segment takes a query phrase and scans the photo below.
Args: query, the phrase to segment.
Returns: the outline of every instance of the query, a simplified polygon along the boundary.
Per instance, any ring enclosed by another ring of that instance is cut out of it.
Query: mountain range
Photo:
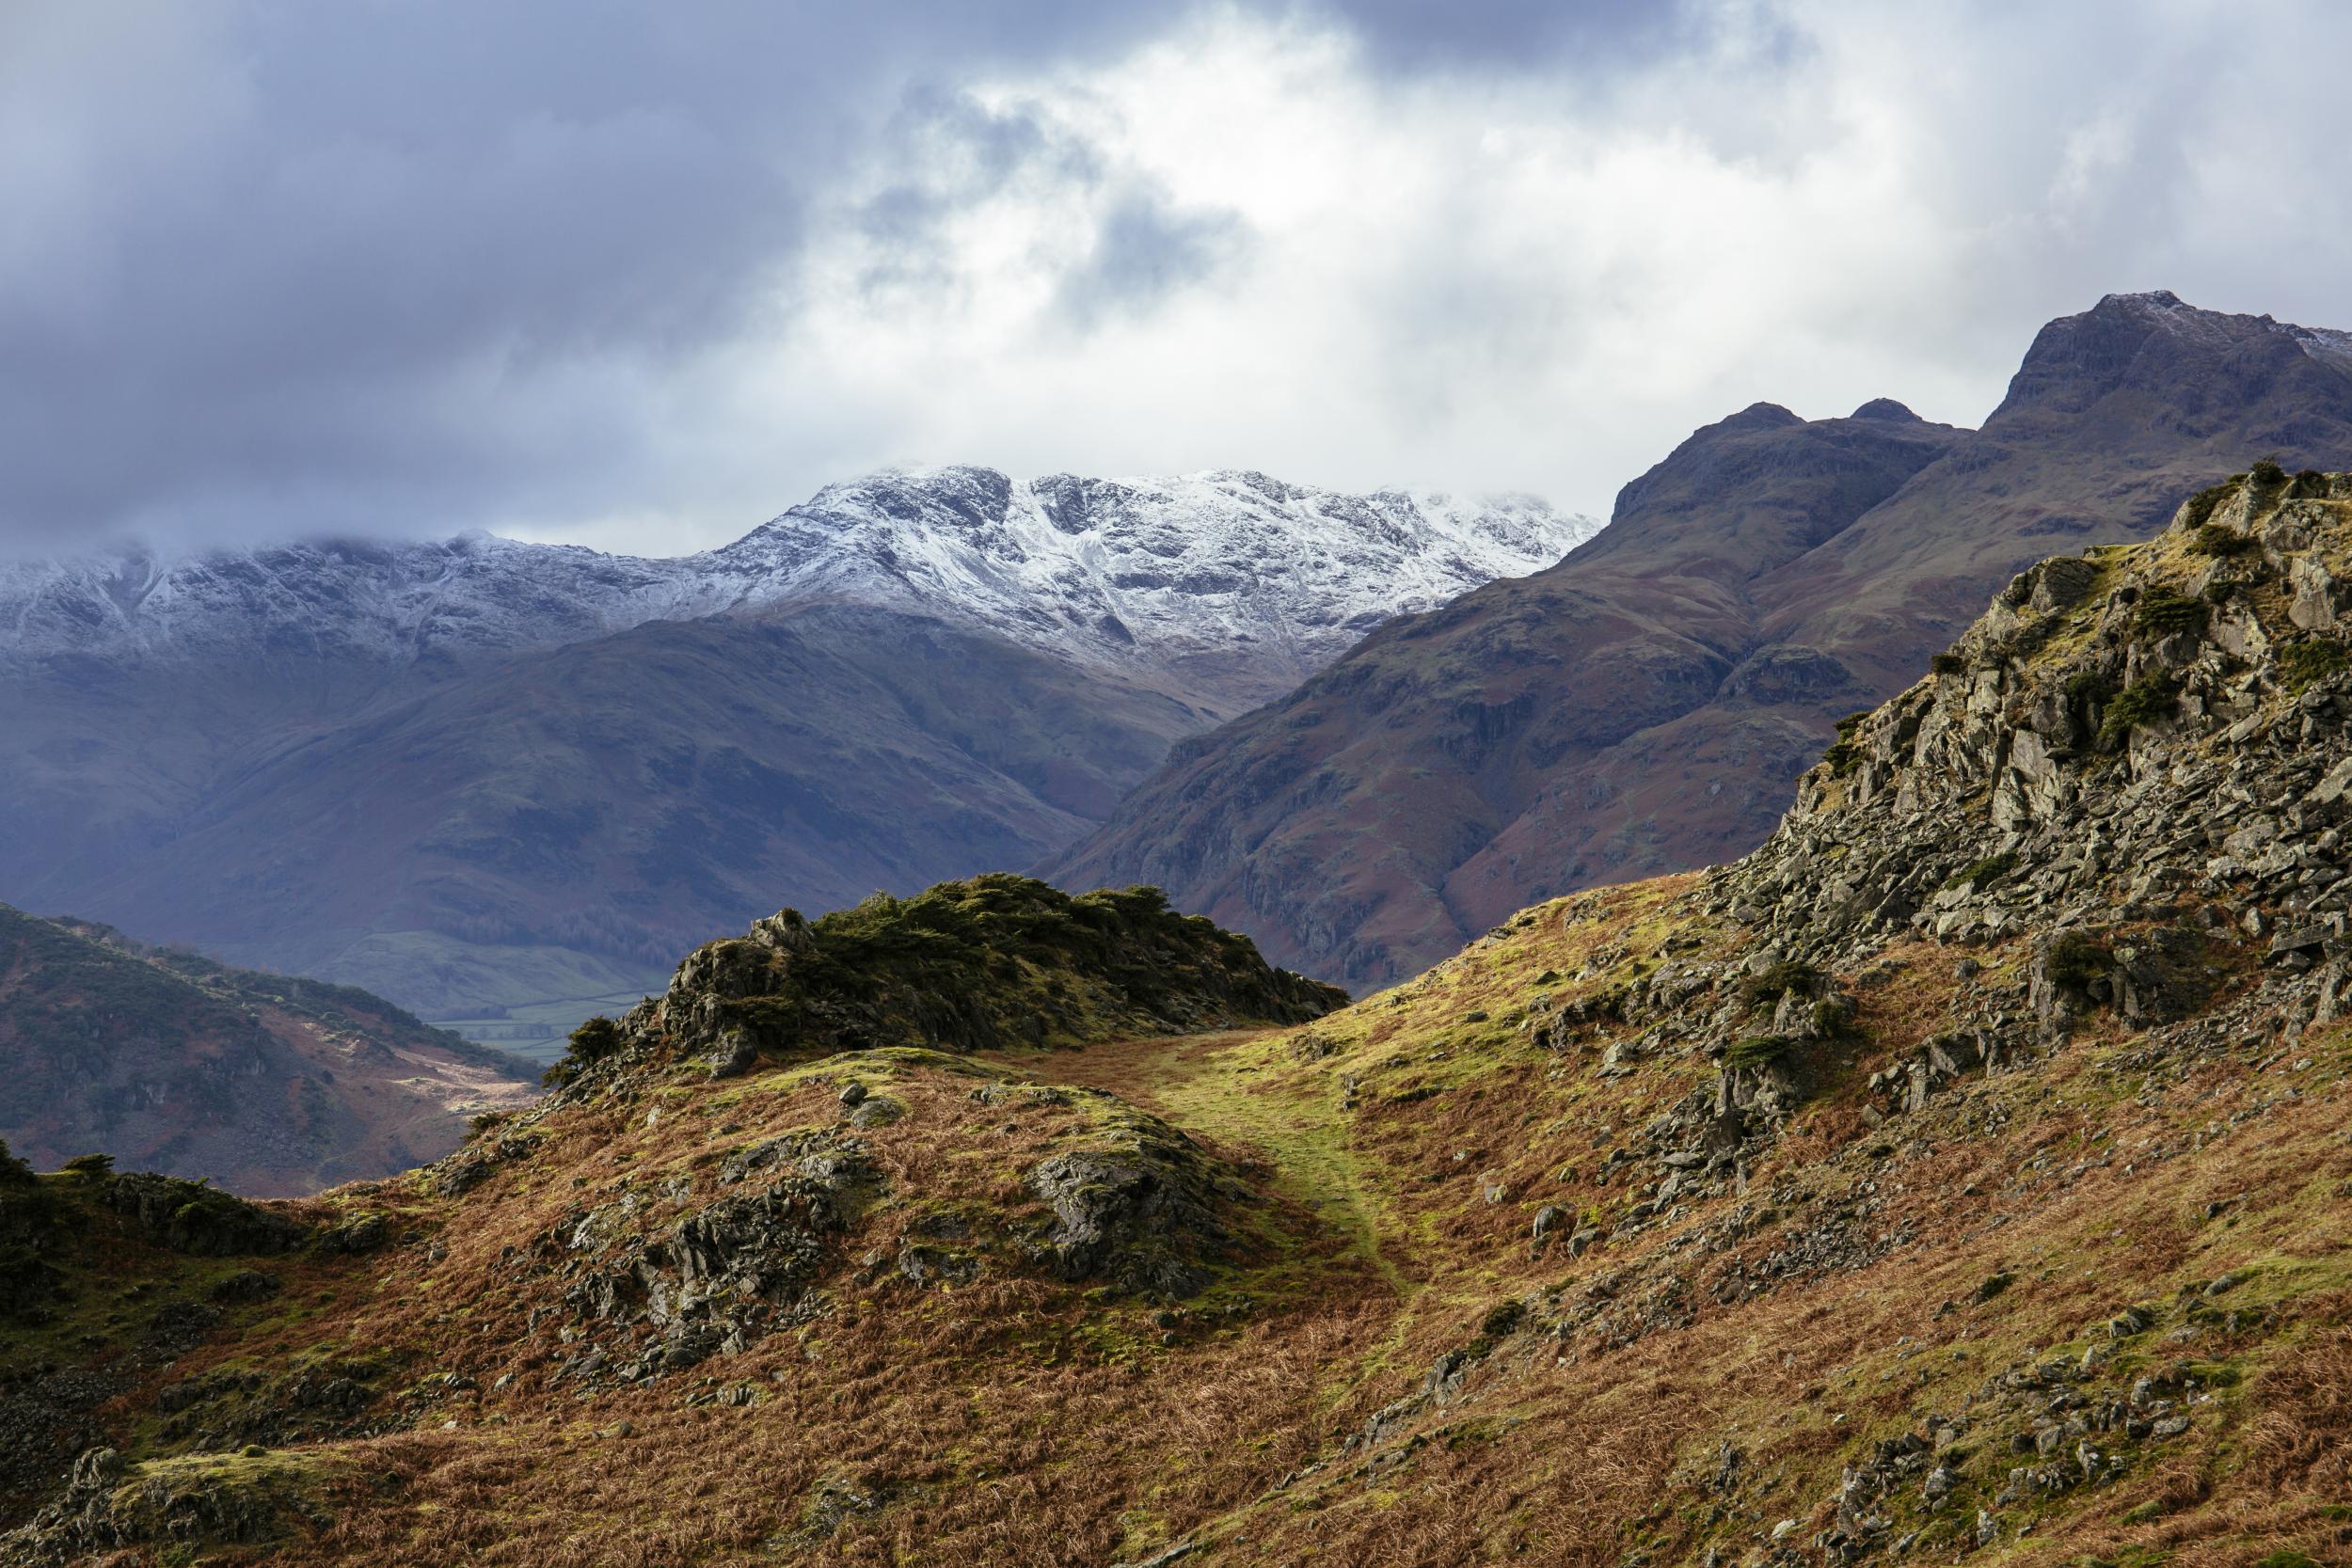
[[[1760,404],[1700,431],[1620,493],[1609,528],[1552,568],[1475,590],[1443,608],[1392,621],[1292,692],[1207,736],[1183,742],[1092,835],[1044,863],[1041,873],[1072,887],[1144,881],[1257,939],[1273,959],[1352,987],[1415,974],[1526,903],[1574,889],[1724,861],[1761,840],[1842,716],[1891,695],[2005,580],[2050,549],[2144,538],[2188,494],[2264,456],[2294,467],[2352,464],[2352,335],[2201,309],[2156,292],[2115,296],[2041,329],[1999,405],[1976,432],[1928,424],[1889,400],[1820,421]]]
[[[251,963],[362,985],[437,1018],[630,992],[652,983],[700,934],[789,902],[822,909],[975,870],[1028,863],[1086,832],[1180,739],[1287,689],[1392,613],[1437,606],[1493,577],[1549,564],[1597,526],[1522,498],[1472,502],[1433,494],[1333,495],[1241,472],[1166,480],[1010,479],[968,467],[893,470],[833,487],[719,551],[657,562],[472,535],[433,544],[340,544],[13,565],[0,570],[0,783],[13,805],[0,830],[0,891],[30,906],[72,910]]]

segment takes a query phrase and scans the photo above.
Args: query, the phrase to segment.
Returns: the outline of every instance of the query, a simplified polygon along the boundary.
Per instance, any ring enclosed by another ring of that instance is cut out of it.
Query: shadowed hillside
[[[282,1195],[402,1169],[453,1148],[469,1117],[529,1101],[530,1071],[513,1057],[467,1044],[360,990],[223,967],[195,955],[142,946],[102,925],[38,919],[0,905],[0,1046],[9,1069],[0,1081],[0,1134],[44,1167],[98,1148],[170,1175],[210,1178],[241,1193]]]
[[[1396,612],[1432,607],[1496,576],[1547,565],[1597,526],[1524,497],[1342,496],[1245,471],[1118,481],[961,467],[890,469],[831,487],[720,550],[662,561],[471,535],[434,543],[319,542],[257,549],[0,565],[0,895],[30,906],[75,909],[245,962],[368,987],[430,1018],[494,1022],[510,1008],[567,1029],[601,1002],[654,985],[689,945],[787,902],[818,910],[1041,858],[1097,825],[1169,747],[1291,688]]]

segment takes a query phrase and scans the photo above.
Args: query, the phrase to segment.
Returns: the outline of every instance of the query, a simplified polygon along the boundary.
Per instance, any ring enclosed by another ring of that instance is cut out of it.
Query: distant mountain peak
[[[2270,317],[2202,309],[2161,290],[2106,295],[2087,311],[2052,320],[2039,331],[1987,427],[1994,430],[2007,419],[2038,411],[2077,414],[2103,398],[2126,389],[2154,403],[2172,403],[2189,395],[2219,404],[2243,404],[2272,396],[2275,380],[2310,360],[2340,374],[2352,372],[2352,336],[2282,324]]]
[[[2104,296],[2092,309],[2112,311],[2137,310],[2143,311],[2194,309],[2170,290],[2158,289],[2150,291],[2111,293]]]
[[[1916,413],[1902,403],[1894,399],[1882,397],[1870,400],[1858,406],[1849,418],[1858,420],[1924,422]]]
[[[1728,434],[1797,425],[1804,422],[1802,418],[1787,407],[1771,402],[1759,401],[1703,430],[1700,434]]]

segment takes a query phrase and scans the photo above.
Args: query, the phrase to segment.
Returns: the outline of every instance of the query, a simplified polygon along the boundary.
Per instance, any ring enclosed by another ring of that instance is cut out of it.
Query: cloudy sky
[[[2251,0],[1948,4],[1334,0],[1125,6],[1107,0],[898,0],[821,6],[698,0],[0,0],[0,550],[38,554],[135,537],[171,545],[469,528],[664,554],[724,541],[833,479],[895,461],[981,462],[1021,474],[1256,467],[1311,483],[1534,491],[1593,513],[1694,426],[1762,398],[1820,417],[1888,394],[1934,418],[1974,424],[1994,403],[2036,325],[2113,291],[2169,287],[2198,305],[2352,327],[2352,159],[2334,81],[2352,52],[2352,7]]]

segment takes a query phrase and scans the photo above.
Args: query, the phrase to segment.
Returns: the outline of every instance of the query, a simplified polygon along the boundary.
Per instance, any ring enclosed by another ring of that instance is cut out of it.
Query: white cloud
[[[79,99],[6,118],[0,142],[0,197],[34,191],[102,263],[132,238],[184,240],[217,269],[199,293],[0,249],[0,277],[145,325],[156,341],[102,344],[111,375],[164,366],[154,407],[130,400],[131,420],[166,420],[226,349],[173,314],[212,309],[254,363],[116,485],[45,481],[119,528],[284,531],[319,518],[429,531],[468,525],[654,551],[719,542],[837,476],[899,458],[1106,473],[1248,465],[1311,483],[1534,490],[1593,511],[1693,427],[1762,398],[1820,417],[1884,394],[1960,423],[1986,414],[2037,325],[2116,289],[2171,287],[2197,304],[2352,326],[2352,224],[2334,198],[2352,172],[2315,61],[2344,57],[2352,14],[2324,4],[1867,7],[1852,0],[1725,1],[1611,53],[1585,32],[1550,53],[1512,49],[1535,11],[1500,6],[1493,34],[1431,62],[1421,24],[1225,6],[1100,35],[1086,51],[1030,42],[899,57],[870,44],[831,83],[821,40],[793,57],[807,105],[780,124],[754,71],[698,96],[725,39],[666,63],[650,87],[535,83],[542,103],[509,106],[491,70],[470,139],[409,135],[389,94],[364,126],[274,112],[270,71],[178,70],[207,40],[103,57],[91,81],[157,75],[192,126],[200,197],[239,161],[269,170],[268,199],[227,201],[220,222],[278,218],[295,248],[214,248],[201,201],[162,224],[122,215],[170,139],[99,125]],[[255,277],[307,312],[254,349]],[[22,482],[3,523],[47,543]],[[339,132],[315,150],[281,145],[290,124]],[[466,226],[502,241],[477,263]],[[108,409],[103,385],[68,416]]]

